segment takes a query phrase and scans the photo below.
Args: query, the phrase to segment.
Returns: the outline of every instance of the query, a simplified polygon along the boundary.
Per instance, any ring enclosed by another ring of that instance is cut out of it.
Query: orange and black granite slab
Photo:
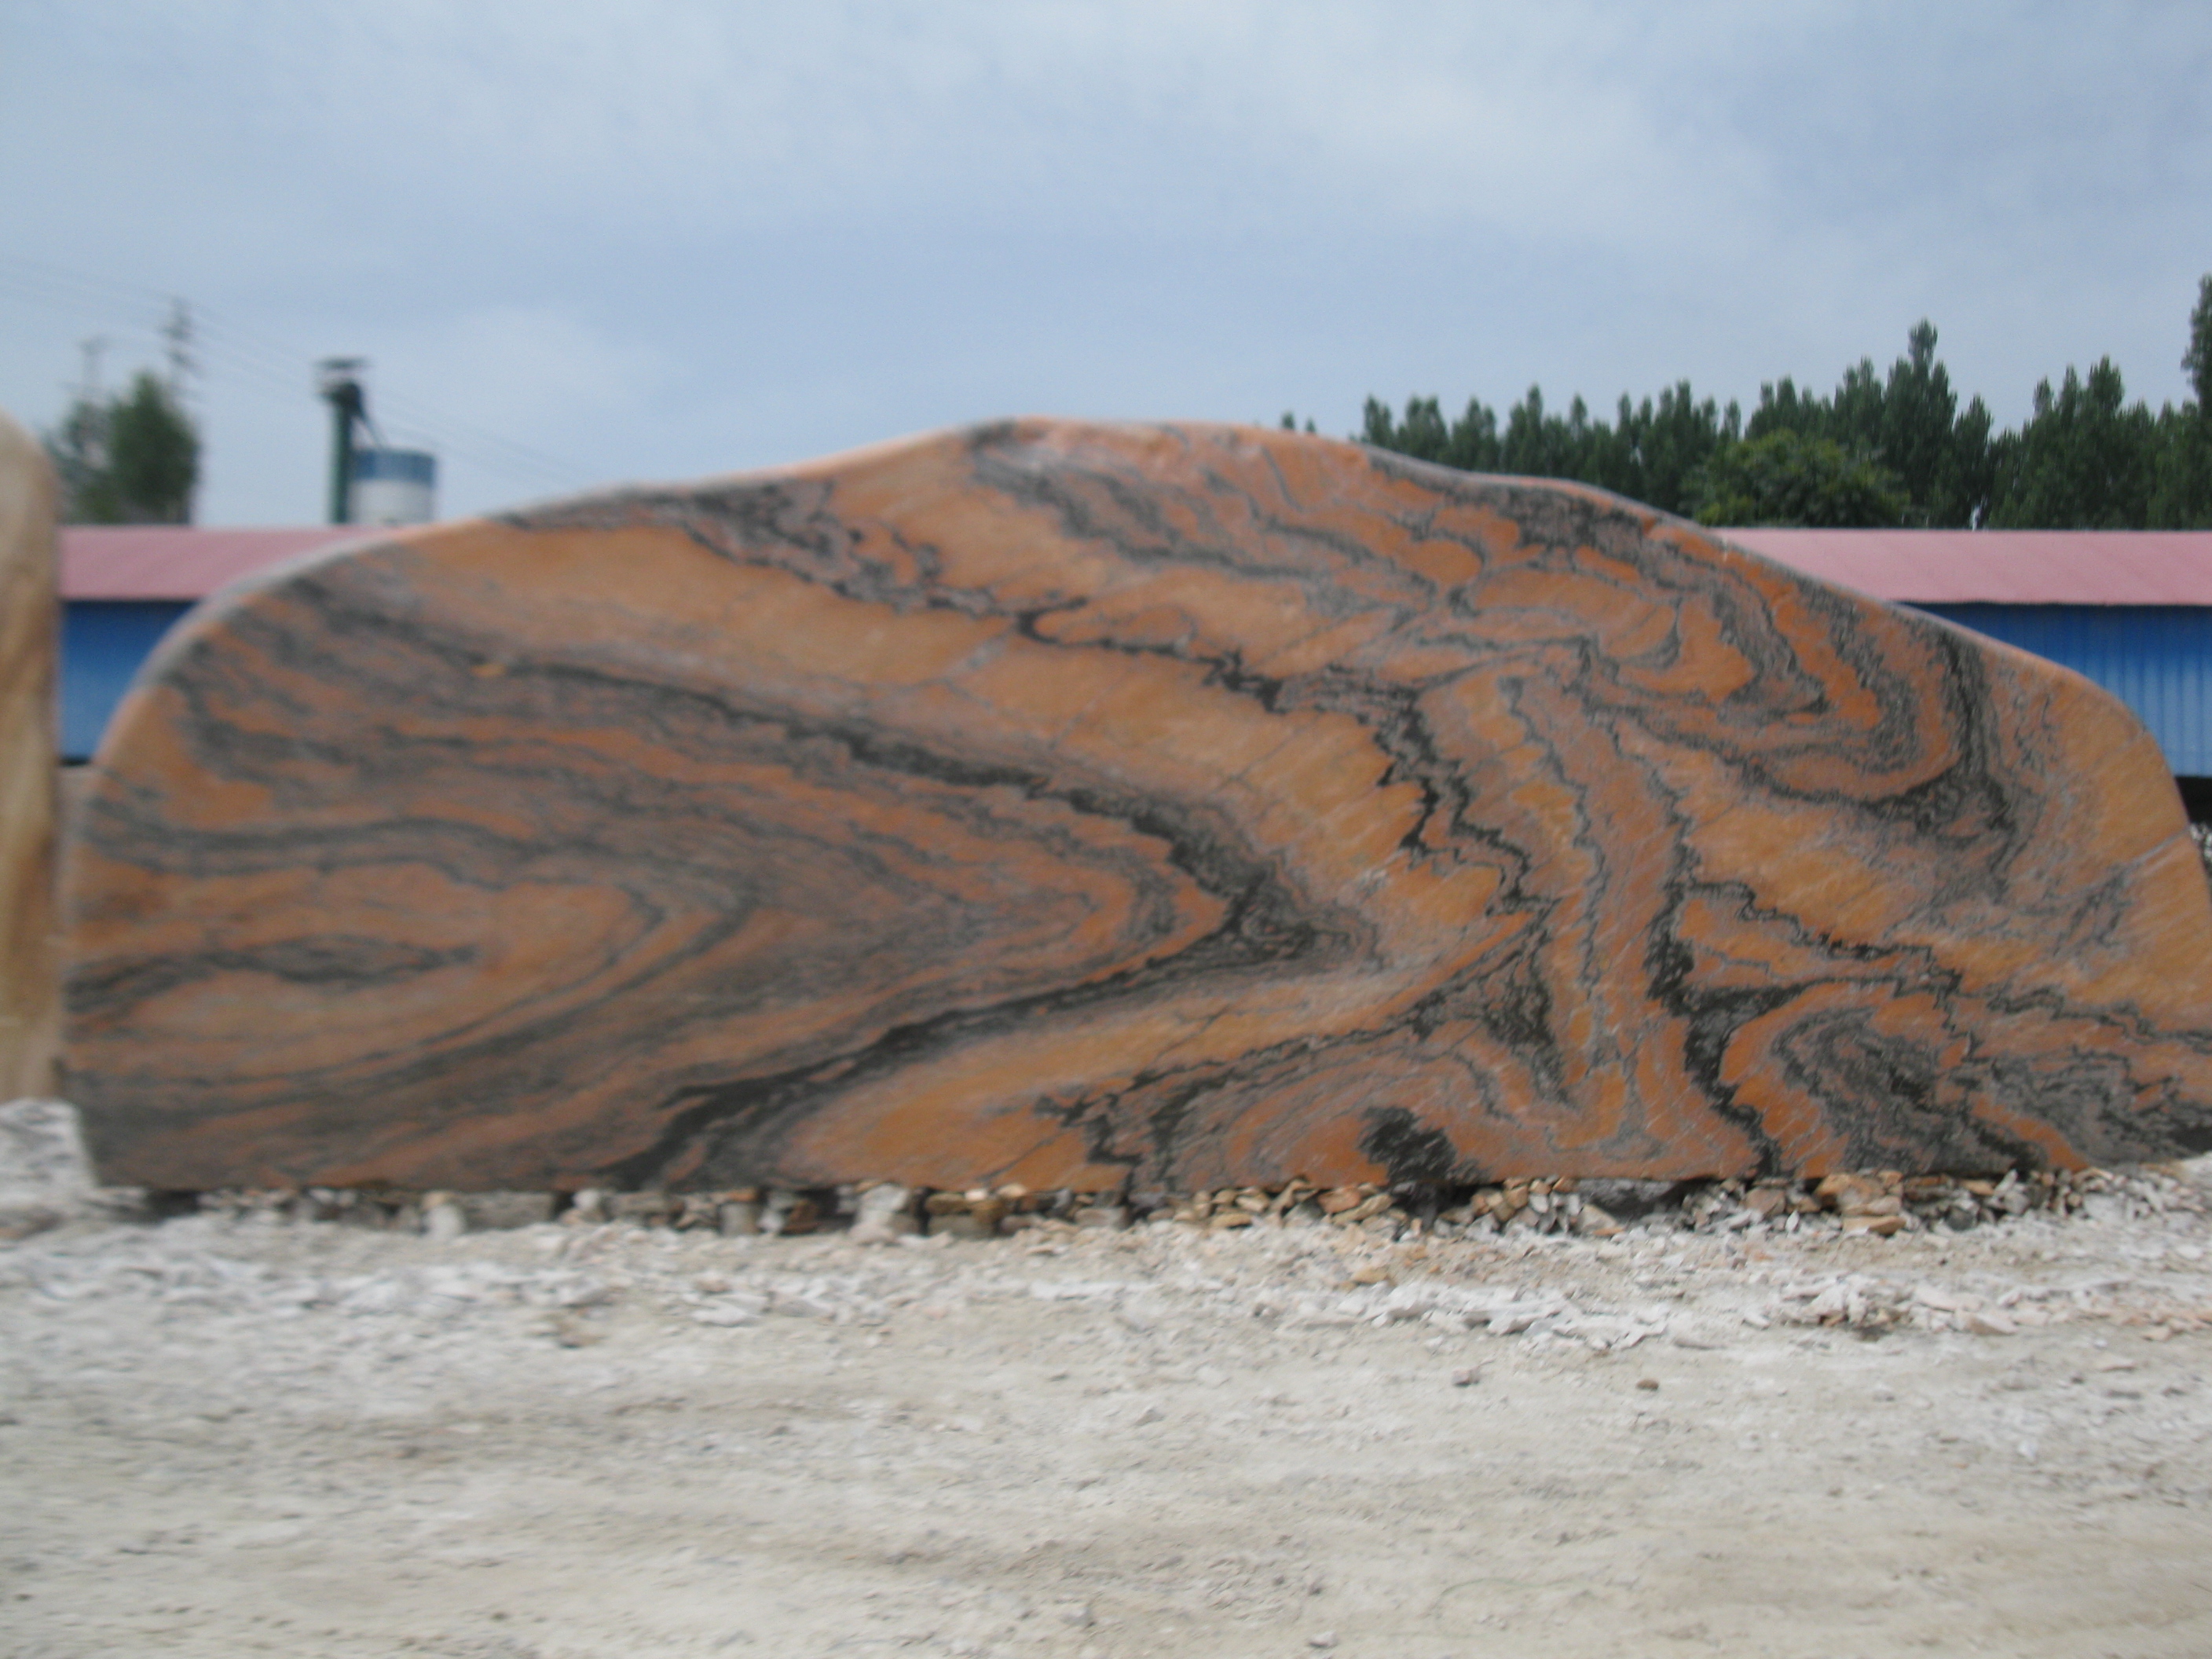
[[[160,1186],[385,1182],[411,1188],[1018,1181],[1036,1188],[1494,1176],[1995,1168],[2154,1157],[2212,1145],[2212,905],[2159,751],[2123,707],[2077,678],[2006,647],[1806,578],[1596,491],[1459,474],[1289,433],[1024,422],[921,439],[765,475],[595,496],[324,557],[204,609],[121,712],[74,852],[67,1076],[106,1179]]]
[[[0,1101],[52,1093],[59,1020],[58,917],[53,879],[57,811],[55,678],[58,626],[54,482],[42,447],[15,421],[0,413]]]

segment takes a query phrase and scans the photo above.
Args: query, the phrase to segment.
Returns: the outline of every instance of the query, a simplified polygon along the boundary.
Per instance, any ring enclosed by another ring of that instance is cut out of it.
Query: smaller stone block
[[[16,422],[0,414],[0,1101],[51,1095],[59,1024],[60,987],[54,883],[57,792],[54,696],[58,622],[54,529],[56,495],[52,472],[39,446]]]

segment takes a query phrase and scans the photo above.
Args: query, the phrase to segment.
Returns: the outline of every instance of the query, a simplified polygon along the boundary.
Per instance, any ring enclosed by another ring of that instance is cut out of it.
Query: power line
[[[0,294],[93,319],[165,352],[174,384],[186,374],[216,371],[289,400],[310,391],[316,357],[256,333],[204,308],[190,308],[178,297],[136,284],[94,276],[22,256],[0,255]],[[573,489],[593,481],[592,475],[572,461],[448,415],[416,399],[385,392],[379,398],[443,451],[507,477]],[[140,322],[149,303],[168,307],[167,321],[156,326]]]

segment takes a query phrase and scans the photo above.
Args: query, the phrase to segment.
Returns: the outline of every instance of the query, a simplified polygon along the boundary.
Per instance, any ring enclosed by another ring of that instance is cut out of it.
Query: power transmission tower
[[[63,427],[71,453],[64,483],[72,492],[82,489],[88,478],[105,469],[107,464],[108,408],[106,402],[102,374],[102,358],[112,340],[106,336],[94,336],[78,342],[82,364],[80,381],[76,388],[76,405]]]
[[[184,401],[187,378],[197,372],[198,365],[192,351],[193,325],[189,305],[181,298],[173,300],[169,315],[160,330],[167,347],[168,390],[179,404]]]
[[[87,404],[97,405],[104,394],[101,381],[101,360],[106,349],[112,343],[108,337],[94,336],[78,342],[82,359],[82,378],[76,389],[78,397]]]

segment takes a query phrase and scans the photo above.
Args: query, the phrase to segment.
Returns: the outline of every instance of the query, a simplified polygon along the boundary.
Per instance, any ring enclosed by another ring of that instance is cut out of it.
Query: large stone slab
[[[294,1182],[447,1187],[1018,1181],[1035,1188],[1494,1176],[1995,1168],[2151,1157],[2212,1144],[2212,904],[2158,750],[2123,707],[2071,674],[1933,621],[1814,581],[1596,491],[1464,475],[1288,433],[1024,422],[907,442],[767,475],[593,497],[319,558],[198,612],[118,717],[75,851],[68,1078],[106,1178],[168,1187]]]
[[[0,1101],[51,1093],[59,1018],[58,919],[53,884],[57,809],[56,645],[58,622],[55,542],[56,490],[42,448],[16,422],[0,413]]]

